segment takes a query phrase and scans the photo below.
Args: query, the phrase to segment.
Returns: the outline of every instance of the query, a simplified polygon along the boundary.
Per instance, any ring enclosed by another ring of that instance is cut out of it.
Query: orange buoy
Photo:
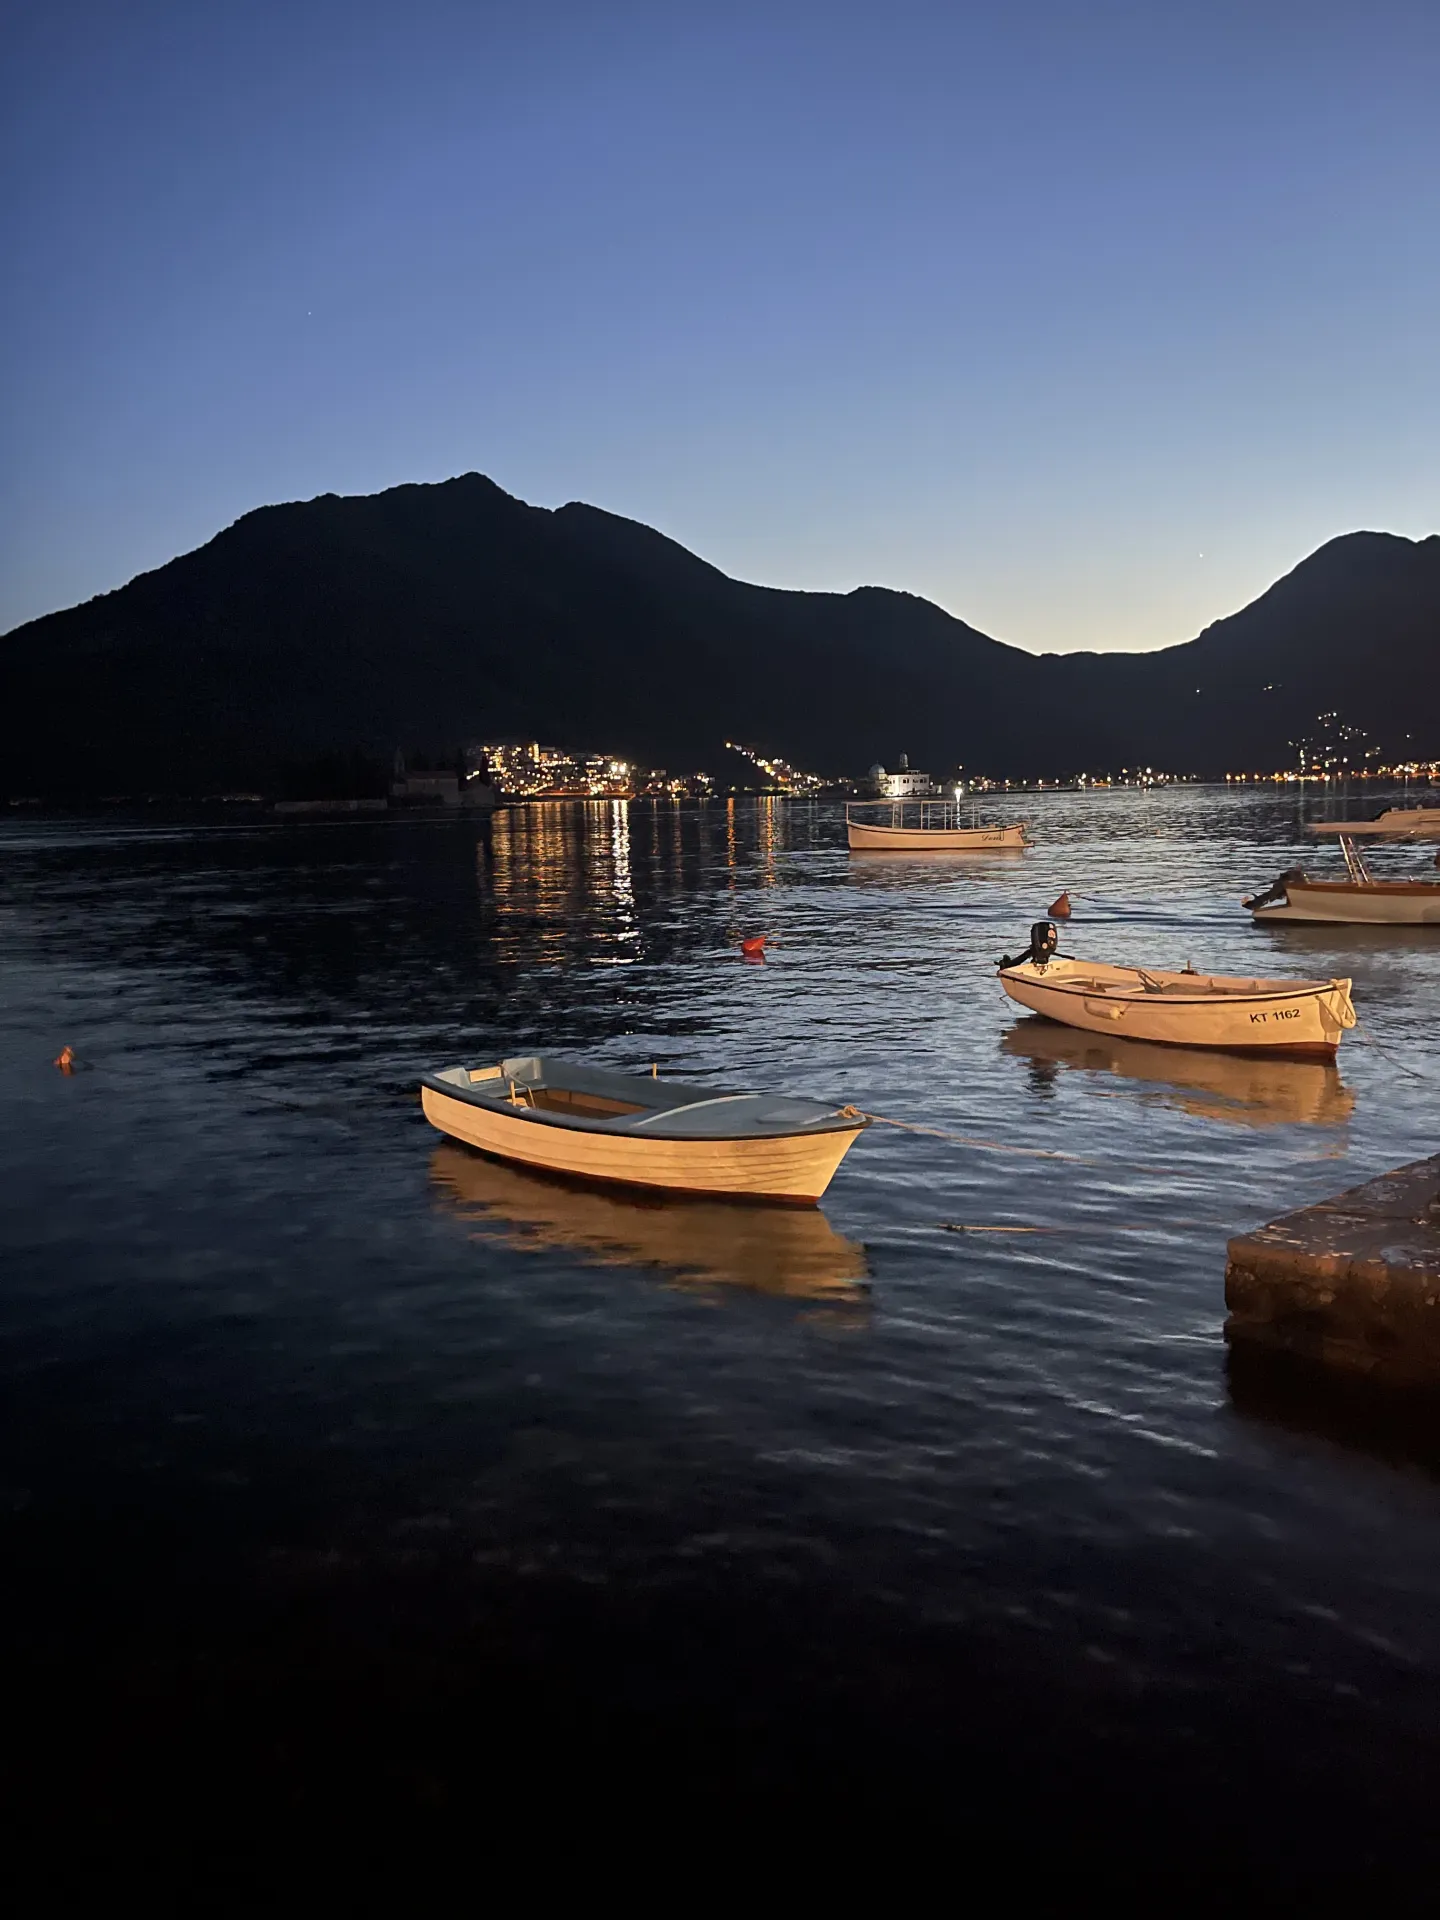
[[[52,1064],[67,1075],[72,1074],[75,1064],[75,1057],[71,1046],[65,1045]]]
[[[1072,909],[1068,891],[1063,891],[1053,904],[1048,908],[1048,917],[1055,919],[1068,919],[1071,915]]]
[[[766,941],[766,936],[754,936],[742,940],[741,945],[742,954],[749,958],[763,957]]]

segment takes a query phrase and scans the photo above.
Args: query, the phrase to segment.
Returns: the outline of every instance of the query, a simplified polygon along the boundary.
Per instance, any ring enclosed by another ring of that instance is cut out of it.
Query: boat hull
[[[1174,975],[1152,976],[1167,981],[1167,991],[1153,994],[1120,990],[1103,976],[1121,974],[1121,969],[1096,968],[1099,978],[1088,987],[1081,973],[1059,974],[1027,964],[999,973],[1008,997],[1030,1011],[1081,1031],[1125,1036],[1159,1045],[1208,1048],[1291,1057],[1334,1057],[1343,1031],[1354,1024],[1348,981],[1297,984],[1294,990],[1275,990],[1275,982],[1252,994],[1227,990],[1221,999],[1198,993],[1186,999],[1184,986],[1170,988]]]
[[[1024,825],[1020,824],[998,828],[912,828],[872,825],[849,820],[847,827],[849,846],[852,851],[893,851],[914,852],[1023,850],[1027,843]]]
[[[1358,884],[1346,881],[1308,883],[1287,882],[1284,899],[1252,909],[1255,922],[1300,922],[1312,924],[1394,925],[1433,925],[1440,929],[1440,883],[1423,881]]]
[[[816,1204],[866,1122],[802,1136],[672,1139],[652,1135],[645,1139],[547,1125],[450,1097],[425,1084],[420,1091],[425,1118],[442,1133],[497,1158],[552,1173],[624,1186],[806,1206]]]

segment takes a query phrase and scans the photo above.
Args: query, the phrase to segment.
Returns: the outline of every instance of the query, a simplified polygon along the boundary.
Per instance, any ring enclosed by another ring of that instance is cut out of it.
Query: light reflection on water
[[[1350,1119],[1356,1100],[1334,1063],[1195,1050],[1189,1052],[1138,1040],[1086,1033],[1037,1018],[1019,1018],[1001,1041],[1005,1054],[1032,1062],[1037,1088],[1046,1089],[1060,1070],[1078,1070],[1140,1084],[1162,1103],[1202,1118],[1256,1127],[1301,1124],[1336,1128]],[[1092,1088],[1092,1096],[1133,1100],[1134,1088]]]
[[[6,1475],[16,1513],[64,1512],[88,1477],[122,1505],[139,1485],[154,1512],[153,1579],[169,1578],[165,1527],[192,1528],[197,1456],[250,1484],[204,1549],[219,1579],[240,1580],[284,1539],[374,1567],[421,1523],[460,1567],[543,1563],[554,1575],[656,1595],[693,1580],[840,1582],[848,1600],[980,1635],[1012,1676],[1040,1666],[1063,1693],[1080,1661],[1097,1721],[1139,1714],[1131,1689],[1218,1688],[1236,1712],[1259,1679],[1299,1713],[1343,1683],[1375,1718],[1334,1733],[1351,1758],[1440,1699],[1440,1448],[1385,1440],[1314,1388],[1231,1382],[1220,1336],[1227,1236],[1434,1147],[1440,937],[1251,925],[1239,896],[1312,851],[1295,796],[1209,790],[1023,796],[1036,846],[1023,857],[848,859],[840,809],[799,803],[542,804],[499,815],[492,873],[463,821],[288,827],[31,822],[4,827],[0,1144],[12,1173],[1,1237],[8,1380],[22,1419]],[[540,1049],[811,1095],[991,1143],[982,1149],[876,1126],[856,1145],[814,1217],[637,1202],[540,1181],[436,1142],[413,1100],[423,1067]],[[1065,949],[1123,963],[1352,977],[1360,1025],[1334,1067],[1185,1055],[1018,1018],[992,970],[1063,888],[1076,904]],[[54,1565],[35,1547],[35,1583],[85,1574],[78,1532]],[[47,1064],[67,1041],[88,1067],[68,1082]],[[741,965],[739,940],[768,936],[764,966]],[[955,1233],[956,1225],[1060,1229],[1014,1235]]]

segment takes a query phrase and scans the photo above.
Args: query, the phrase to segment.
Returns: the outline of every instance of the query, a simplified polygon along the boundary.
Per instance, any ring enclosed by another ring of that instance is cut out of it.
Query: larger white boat
[[[1029,843],[1026,822],[984,828],[974,821],[966,826],[956,801],[924,800],[850,803],[846,810],[848,846],[854,851],[920,852],[953,851],[974,852],[1023,850]],[[855,819],[856,811],[873,813],[873,819]]]
[[[1375,878],[1356,843],[1358,837],[1404,841],[1440,839],[1440,808],[1389,809],[1371,821],[1312,822],[1308,830],[1316,836],[1335,835],[1346,866],[1345,878],[1314,879],[1301,867],[1283,871],[1268,890],[1242,900],[1257,922],[1281,921],[1320,924],[1440,926],[1440,878]]]
[[[1054,925],[1042,922],[1032,929],[1031,949],[1019,959],[1001,961],[998,976],[1007,994],[1019,1004],[1054,1021],[1093,1033],[1121,1034],[1156,1044],[1320,1057],[1333,1056],[1344,1032],[1356,1024],[1349,979],[1291,980],[1203,974],[1193,970],[1150,970],[1061,957],[1056,953]]]
[[[1388,808],[1369,821],[1323,822],[1312,823],[1309,831],[1318,834],[1330,833],[1349,836],[1381,836],[1399,839],[1420,838],[1440,838],[1440,807]]]

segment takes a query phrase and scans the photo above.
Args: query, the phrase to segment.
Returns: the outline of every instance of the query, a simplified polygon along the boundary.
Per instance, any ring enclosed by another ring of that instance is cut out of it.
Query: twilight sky
[[[1440,7],[1435,0],[946,0],[585,1],[17,0],[6,11],[0,115],[0,629],[122,583],[266,502],[481,471],[537,505],[583,499],[653,524],[733,574],[768,584],[846,589],[870,581],[923,593],[995,636],[1038,650],[1170,644],[1244,603],[1329,536],[1362,526],[1419,536],[1440,529]]]

